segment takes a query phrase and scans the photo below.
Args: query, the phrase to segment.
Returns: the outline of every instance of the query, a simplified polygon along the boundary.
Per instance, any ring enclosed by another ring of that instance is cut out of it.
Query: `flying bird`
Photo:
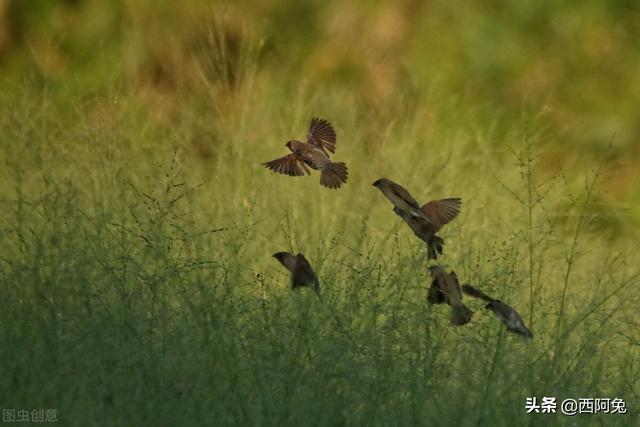
[[[291,176],[303,176],[311,173],[309,169],[320,170],[320,184],[331,189],[337,189],[347,181],[348,171],[346,164],[342,162],[331,162],[328,152],[335,153],[336,141],[336,134],[331,124],[326,120],[318,118],[313,118],[310,123],[306,142],[291,140],[285,145],[292,153],[265,163],[262,165],[275,172]]]
[[[319,282],[315,273],[306,258],[300,252],[296,255],[288,252],[279,252],[272,255],[293,274],[291,276],[292,290],[301,287],[311,287],[320,297],[320,291]]]
[[[481,291],[468,284],[466,284],[461,287],[465,293],[471,296],[487,301],[485,308],[491,310],[506,327],[509,331],[517,334],[521,336],[526,344],[533,336],[530,330],[525,325],[521,317],[515,309],[502,301],[490,297]]]
[[[437,304],[446,303],[452,308],[451,321],[451,325],[463,325],[469,322],[473,316],[473,312],[462,303],[462,295],[457,277],[454,271],[447,273],[441,266],[430,266],[428,269],[432,278],[432,284],[428,291],[427,298],[428,302],[432,304]]]
[[[460,198],[449,198],[431,201],[420,207],[417,202],[405,188],[386,178],[381,178],[373,183],[394,205],[393,211],[405,221],[413,231],[415,235],[427,244],[427,259],[437,259],[438,255],[443,253],[444,240],[435,234],[444,226],[450,222],[459,214],[462,202]]]

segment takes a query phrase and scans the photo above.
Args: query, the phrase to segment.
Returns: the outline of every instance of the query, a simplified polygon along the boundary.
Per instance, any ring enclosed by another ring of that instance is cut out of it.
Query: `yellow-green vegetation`
[[[0,1],[0,405],[4,408],[56,408],[62,425],[491,425],[637,425],[640,396],[640,273],[638,248],[640,131],[640,12],[635,1],[589,2],[479,1],[464,5],[445,1],[179,1]],[[430,283],[424,246],[392,211],[392,205],[370,184],[384,176],[404,185],[420,202],[443,197],[462,197],[462,214],[440,233],[447,243],[440,263],[460,278],[514,305],[535,335],[528,346],[505,329],[478,300],[464,299],[475,315],[467,326],[450,327],[448,306],[427,306],[425,293]],[[286,140],[303,137],[311,116],[327,118],[338,132],[336,160],[348,163],[349,182],[337,191],[320,187],[318,174],[295,178],[271,173],[260,164],[286,153]],[[525,414],[525,398],[624,397],[629,411],[626,415]],[[322,302],[310,289],[291,291],[287,271],[270,255],[279,251],[304,252],[321,280]]]

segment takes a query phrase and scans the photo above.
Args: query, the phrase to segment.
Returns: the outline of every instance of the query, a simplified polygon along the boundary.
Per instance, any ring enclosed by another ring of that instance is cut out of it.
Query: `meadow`
[[[445,1],[368,1],[112,2],[82,0],[56,3],[0,1],[0,373],[0,408],[55,408],[60,425],[219,425],[636,426],[640,396],[640,286],[638,162],[640,74],[638,7],[628,2],[557,3],[479,1],[460,11]],[[464,298],[475,314],[468,326],[450,327],[448,306],[428,306],[425,296],[430,283],[424,247],[372,183],[383,176],[402,184],[420,201],[454,196],[463,198],[462,213],[440,233],[447,243],[438,263],[457,272],[458,277],[514,305],[535,335],[529,346],[510,333],[476,299]],[[318,174],[295,178],[271,173],[260,164],[286,153],[286,141],[304,137],[311,116],[327,118],[338,132],[336,159],[349,165],[349,181],[337,191],[320,187]],[[526,397],[624,398],[627,414],[525,414]],[[271,255],[279,251],[302,252],[320,277],[322,301],[309,289],[291,290],[289,274]]]

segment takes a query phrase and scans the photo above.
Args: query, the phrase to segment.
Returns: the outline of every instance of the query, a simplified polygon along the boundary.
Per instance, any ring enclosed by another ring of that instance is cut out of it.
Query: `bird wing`
[[[295,278],[298,278],[302,280],[306,283],[312,284],[315,288],[319,286],[317,277],[310,264],[304,256],[299,252],[296,256],[296,264],[293,272]]]
[[[281,256],[276,258],[281,264],[291,272],[293,273],[295,270],[297,264],[297,260],[296,256],[290,253],[286,252],[282,252],[275,255],[274,256],[279,255]]]
[[[301,176],[305,175],[305,172],[310,173],[309,171],[304,168],[301,164],[300,160],[296,154],[292,153],[268,162],[262,164],[269,169],[275,172],[291,176]]]
[[[411,229],[414,233],[414,235],[423,241],[427,244],[430,244],[430,238],[432,235],[432,231],[433,227],[428,223],[426,219],[419,217],[415,217],[410,215],[406,215],[402,217],[405,222]]]
[[[417,202],[409,193],[405,188],[393,182],[390,182],[389,187],[390,191],[397,196],[413,207],[419,210],[419,206]]]
[[[307,137],[307,142],[312,144],[326,153],[325,149],[332,153],[335,153],[336,143],[337,138],[335,131],[330,123],[326,120],[315,117],[311,120]]]
[[[444,296],[442,292],[439,288],[437,279],[433,279],[431,286],[428,290],[427,299],[429,303],[436,304],[442,304],[445,300]]]
[[[444,283],[444,287],[446,288],[445,294],[449,305],[454,306],[460,304],[462,300],[462,295],[460,290],[460,286],[457,279],[455,272],[451,271],[449,274],[445,273],[441,276]]]
[[[509,323],[513,325],[516,325],[524,327],[524,322],[523,320],[517,311],[512,307],[505,303],[504,304],[505,306],[509,308]]]
[[[460,292],[460,286],[459,281],[455,272],[456,271],[451,270],[450,273],[449,273],[455,284],[455,285]]]
[[[444,199],[431,201],[425,204],[421,209],[434,225],[436,232],[445,225],[450,222],[459,214],[461,206],[461,198],[448,198]]]
[[[473,297],[482,299],[486,301],[491,302],[495,301],[495,299],[488,296],[488,295],[481,291],[468,284],[464,284],[463,286],[462,284],[462,290],[467,294]]]

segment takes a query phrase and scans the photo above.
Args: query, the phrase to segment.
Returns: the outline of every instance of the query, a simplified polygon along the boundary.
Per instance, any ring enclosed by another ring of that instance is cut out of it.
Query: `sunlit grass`
[[[538,173],[536,136],[505,129],[504,153],[487,144],[484,132],[420,124],[420,111],[383,126],[375,141],[368,141],[370,122],[359,123],[353,115],[326,115],[338,129],[337,159],[347,162],[351,171],[349,182],[337,192],[319,187],[318,176],[291,178],[272,174],[259,164],[283,152],[285,140],[302,135],[315,106],[270,110],[271,102],[254,91],[257,102],[220,121],[158,130],[130,110],[126,99],[104,106],[104,120],[86,121],[81,113],[72,129],[56,127],[56,107],[43,107],[34,118],[17,108],[5,116],[3,147],[11,140],[2,174],[2,310],[4,406],[57,407],[64,424],[109,423],[333,424],[368,424],[510,425],[529,422],[524,410],[525,396],[621,396],[631,405],[637,398],[637,257],[622,240],[607,241],[593,227],[590,206],[597,184],[595,163],[573,180]],[[427,267],[422,246],[371,183],[382,175],[403,183],[419,200],[460,195],[464,201],[462,214],[442,233],[447,242],[441,263],[472,283],[513,304],[533,329],[534,341],[525,347],[475,301],[467,302],[476,314],[467,327],[449,327],[447,308],[426,305]],[[270,255],[281,250],[302,251],[317,269],[324,297],[322,303],[310,291],[291,292],[287,274]],[[192,132],[219,141],[203,159],[184,137]],[[572,418],[540,415],[533,422],[571,423]],[[607,423],[632,425],[632,415],[606,417]]]

